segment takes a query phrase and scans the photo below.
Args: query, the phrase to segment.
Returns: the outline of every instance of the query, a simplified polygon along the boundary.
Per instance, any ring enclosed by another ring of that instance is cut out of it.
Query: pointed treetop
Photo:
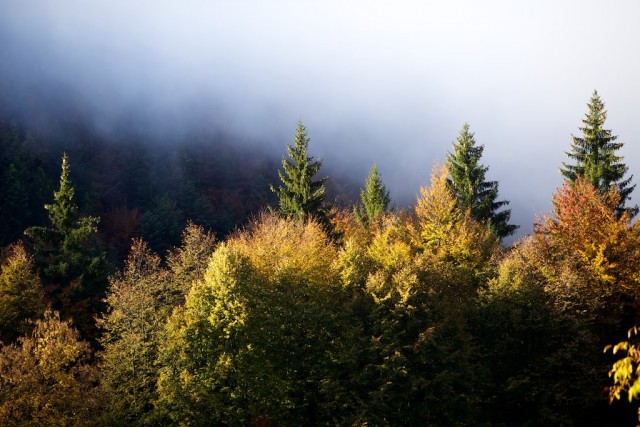
[[[626,201],[630,200],[630,194],[636,186],[630,184],[633,176],[623,179],[629,168],[621,161],[625,158],[617,154],[624,144],[616,142],[617,136],[612,134],[612,130],[604,129],[607,113],[605,106],[595,89],[587,106],[588,110],[582,122],[584,126],[579,128],[583,135],[582,137],[571,136],[571,151],[566,153],[569,158],[575,162],[574,164],[563,163],[560,171],[566,182],[573,183],[580,177],[584,177],[591,184],[598,189],[602,196],[615,186],[620,195],[620,201],[616,210],[619,214],[625,210],[633,216],[637,213],[638,207],[625,208]]]
[[[389,192],[382,181],[381,176],[375,163],[374,163],[369,174],[366,179],[365,184],[365,188],[361,189],[361,204],[356,211],[356,215],[364,224],[368,225],[371,221],[387,212],[389,206],[390,200]]]
[[[49,212],[49,217],[51,222],[55,229],[66,233],[74,226],[77,216],[77,207],[74,203],[74,198],[75,192],[69,176],[70,170],[68,155],[64,153],[62,159],[62,170],[60,178],[60,185],[59,190],[54,192],[54,203],[45,205],[45,209]]]
[[[457,197],[459,205],[465,209],[469,209],[473,218],[486,224],[498,237],[503,238],[514,233],[518,226],[508,223],[511,215],[510,208],[497,212],[502,207],[508,205],[509,201],[497,201],[498,193],[498,181],[486,181],[485,176],[489,168],[479,163],[484,149],[484,145],[476,145],[474,133],[470,132],[469,124],[465,123],[457,139],[453,145],[453,153],[448,153],[446,159],[446,166],[449,172],[448,187]]]
[[[286,155],[282,161],[283,170],[278,172],[282,185],[277,187],[271,186],[271,190],[278,195],[280,207],[280,213],[286,216],[301,218],[312,216],[322,218],[326,215],[324,204],[326,192],[325,185],[326,177],[313,181],[314,176],[319,172],[322,163],[321,160],[315,160],[307,154],[309,140],[305,126],[299,120],[293,145],[287,145],[288,159]]]

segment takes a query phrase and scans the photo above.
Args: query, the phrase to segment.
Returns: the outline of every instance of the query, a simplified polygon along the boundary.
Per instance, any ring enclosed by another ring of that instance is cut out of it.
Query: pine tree
[[[325,182],[327,177],[314,181],[313,177],[318,173],[321,166],[321,160],[314,161],[312,157],[308,156],[307,151],[309,140],[306,129],[302,122],[298,122],[293,146],[287,145],[288,158],[284,157],[282,163],[284,171],[277,171],[283,185],[278,187],[271,186],[271,190],[278,195],[281,214],[288,217],[306,218],[312,216],[322,218],[326,217],[326,210],[323,206],[326,194]]]
[[[370,224],[372,220],[387,212],[389,206],[390,200],[389,192],[383,183],[376,164],[375,163],[365,181],[365,188],[361,189],[360,195],[361,199],[361,204],[356,211],[356,215],[359,220],[366,225]]]
[[[511,214],[510,208],[497,212],[502,207],[508,205],[510,201],[497,201],[498,193],[498,181],[485,181],[485,175],[488,170],[486,166],[479,163],[484,149],[484,145],[476,145],[474,134],[469,131],[469,125],[465,124],[453,146],[453,153],[447,153],[446,166],[449,172],[448,187],[457,196],[459,205],[465,209],[469,209],[473,218],[484,223],[500,238],[512,235],[519,226],[508,224]]]
[[[575,164],[567,164],[563,162],[561,173],[566,182],[574,183],[578,177],[583,176],[603,194],[607,193],[615,185],[620,195],[620,201],[616,209],[619,214],[626,210],[634,217],[638,212],[638,205],[625,209],[626,201],[630,200],[630,194],[636,185],[629,186],[633,177],[623,179],[628,170],[627,166],[621,162],[624,158],[615,153],[623,147],[623,143],[615,142],[618,136],[612,135],[612,131],[603,128],[607,115],[604,104],[595,89],[587,106],[588,110],[583,121],[584,127],[578,128],[583,132],[583,137],[572,136],[571,152],[566,153],[569,158],[575,161]]]
[[[59,190],[54,192],[54,203],[45,205],[51,226],[47,227],[29,227],[24,233],[34,241],[36,264],[40,270],[44,284],[47,288],[55,308],[60,310],[64,317],[74,317],[75,324],[84,335],[93,334],[94,313],[87,309],[87,304],[96,311],[100,295],[105,290],[106,280],[106,263],[103,254],[99,253],[95,238],[99,217],[81,216],[75,203],[75,191],[69,176],[70,170],[68,157],[65,152],[62,159],[62,170]]]

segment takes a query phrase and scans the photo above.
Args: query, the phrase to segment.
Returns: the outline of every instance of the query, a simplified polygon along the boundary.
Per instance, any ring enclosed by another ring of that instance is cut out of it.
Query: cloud
[[[325,165],[352,171],[354,178],[361,182],[373,162],[377,162],[394,198],[402,204],[412,202],[420,184],[426,184],[433,161],[442,161],[464,122],[469,122],[478,142],[486,146],[484,161],[490,168],[489,178],[499,180],[501,197],[512,201],[513,219],[527,232],[535,214],[549,210],[551,195],[561,181],[558,169],[570,144],[570,133],[577,133],[592,89],[598,88],[609,110],[609,125],[626,145],[622,153],[632,172],[640,170],[639,132],[636,103],[640,96],[640,61],[634,46],[640,31],[635,21],[640,5],[632,0],[612,3],[563,1],[520,2],[428,1],[188,1],[25,0],[4,2],[0,23],[0,72],[6,97],[16,104],[30,92],[61,88],[79,98],[100,129],[107,129],[125,120],[167,135],[177,136],[194,127],[215,128],[259,144],[279,155],[292,137],[296,121],[302,118],[309,130],[314,154],[325,159]]]

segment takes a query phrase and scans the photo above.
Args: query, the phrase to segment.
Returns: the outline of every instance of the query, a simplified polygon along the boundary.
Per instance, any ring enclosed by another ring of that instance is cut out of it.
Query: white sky
[[[217,126],[242,137],[262,141],[279,157],[291,140],[297,119],[303,119],[310,133],[312,154],[324,159],[326,168],[350,169],[357,180],[362,182],[372,163],[377,162],[394,198],[401,203],[413,201],[419,185],[427,183],[432,162],[442,161],[465,121],[469,123],[477,141],[485,146],[484,163],[490,167],[488,178],[500,181],[500,197],[511,201],[513,220],[529,233],[535,215],[548,211],[552,194],[561,182],[558,169],[570,145],[570,133],[577,133],[592,91],[597,88],[610,112],[607,124],[625,145],[621,153],[640,183],[640,2],[636,1],[334,1],[230,1],[0,0],[0,75],[34,82],[65,82],[79,89],[104,125],[133,109],[150,120],[169,117],[176,123],[200,104],[209,126]],[[634,199],[640,203],[640,186]]]

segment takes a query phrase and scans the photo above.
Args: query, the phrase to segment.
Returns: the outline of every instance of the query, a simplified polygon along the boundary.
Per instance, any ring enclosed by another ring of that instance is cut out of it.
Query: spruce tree
[[[280,213],[287,217],[294,217],[302,219],[312,216],[322,219],[326,217],[326,211],[324,204],[326,193],[325,183],[326,177],[314,181],[313,177],[318,173],[321,166],[321,160],[314,161],[313,157],[307,155],[309,140],[305,126],[299,120],[293,145],[287,145],[288,158],[284,156],[282,161],[283,171],[278,171],[282,185],[277,187],[271,186],[271,190],[276,193],[279,199]]]
[[[383,214],[386,213],[390,202],[389,192],[383,183],[376,164],[375,163],[365,181],[365,188],[361,189],[361,203],[356,212],[357,217],[367,226],[371,221]]]
[[[51,226],[47,227],[29,227],[24,233],[33,240],[35,252],[35,260],[55,309],[59,309],[65,318],[74,317],[74,322],[85,336],[95,333],[94,328],[94,314],[87,307],[97,311],[100,297],[106,286],[106,262],[103,255],[99,251],[95,240],[99,218],[88,216],[81,217],[75,202],[75,191],[69,176],[70,170],[68,157],[65,152],[62,159],[62,170],[59,190],[54,192],[54,203],[45,205]]]
[[[572,136],[571,151],[566,153],[569,158],[573,160],[576,164],[567,164],[563,162],[561,173],[566,182],[574,183],[578,177],[583,176],[590,183],[596,187],[602,196],[615,186],[620,195],[620,201],[616,209],[619,214],[626,210],[634,217],[638,212],[638,205],[625,209],[625,204],[630,198],[630,194],[636,186],[630,184],[633,176],[623,179],[629,168],[622,161],[624,157],[617,154],[624,144],[616,141],[617,136],[612,134],[611,130],[603,128],[607,115],[604,104],[595,89],[587,106],[589,110],[582,121],[585,126],[578,129],[583,133],[583,137]]]
[[[513,234],[518,227],[509,223],[511,212],[509,208],[498,212],[501,207],[508,205],[510,201],[497,201],[498,193],[498,181],[485,181],[485,175],[489,168],[479,163],[484,149],[484,145],[476,145],[474,134],[469,131],[469,125],[465,123],[456,141],[453,145],[453,153],[447,153],[446,166],[450,176],[448,183],[449,188],[457,197],[459,205],[464,209],[469,209],[473,218],[484,223],[501,239]]]

